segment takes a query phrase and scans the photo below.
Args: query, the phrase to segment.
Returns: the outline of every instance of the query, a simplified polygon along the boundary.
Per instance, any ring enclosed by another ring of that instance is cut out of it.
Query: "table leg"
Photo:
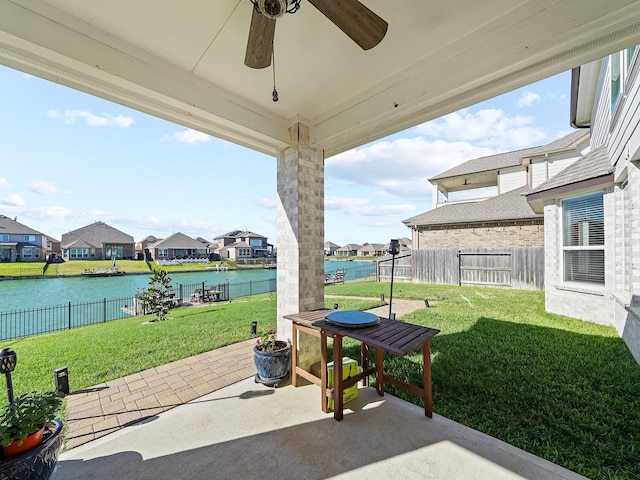
[[[321,331],[320,335],[321,339],[320,353],[321,355],[321,372],[320,376],[321,380],[321,399],[322,403],[321,408],[324,413],[328,412],[327,384],[328,380],[327,363],[327,336],[325,331]]]
[[[343,374],[342,365],[343,349],[342,336],[334,333],[333,348],[334,378],[333,401],[334,399],[334,419],[339,421],[343,419]]]
[[[364,371],[368,370],[369,366],[369,346],[363,342],[361,345],[361,362],[363,370]],[[362,380],[362,384],[364,387],[369,386],[369,377],[367,374]]]
[[[432,418],[432,392],[431,369],[430,344],[430,339],[427,339],[423,344],[423,372],[424,392],[425,414],[428,417]]]
[[[292,338],[291,361],[291,379],[293,387],[297,387],[297,367],[298,363],[297,356],[298,330],[295,322],[292,322]]]
[[[380,396],[384,396],[384,371],[383,366],[384,350],[379,347],[375,347],[375,351],[376,363],[375,367],[376,369],[376,388],[377,392]]]

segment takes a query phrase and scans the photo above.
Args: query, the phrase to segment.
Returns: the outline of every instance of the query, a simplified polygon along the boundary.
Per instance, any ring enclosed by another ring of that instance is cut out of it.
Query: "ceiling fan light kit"
[[[370,10],[358,0],[308,0],[311,4],[352,40],[364,50],[372,48],[379,44],[387,33],[388,23]],[[266,68],[272,64],[276,20],[286,13],[292,14],[299,11],[301,0],[250,0],[254,8],[252,13],[244,64],[249,67],[256,69]],[[274,77],[274,86],[273,101],[277,101],[277,95]]]
[[[287,13],[295,13],[300,7],[300,0],[255,0],[257,1],[252,0],[252,2],[263,15],[271,19],[275,19],[280,17]]]

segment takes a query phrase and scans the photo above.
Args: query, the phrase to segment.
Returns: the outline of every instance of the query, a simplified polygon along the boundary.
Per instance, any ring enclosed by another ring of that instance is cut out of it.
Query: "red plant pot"
[[[38,431],[28,436],[23,440],[22,445],[18,445],[20,441],[16,440],[7,446],[2,446],[3,452],[5,457],[14,456],[31,449],[41,444],[43,439],[44,427]]]

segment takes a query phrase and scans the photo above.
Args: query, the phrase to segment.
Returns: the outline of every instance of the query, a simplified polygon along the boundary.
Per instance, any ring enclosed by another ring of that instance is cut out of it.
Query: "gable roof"
[[[542,218],[541,214],[536,213],[529,204],[523,194],[529,190],[527,186],[478,202],[472,202],[445,204],[442,206],[402,221],[409,227],[432,225],[446,225],[464,223],[473,223],[493,221],[519,220],[537,218]]]
[[[363,245],[355,244],[346,244],[338,249],[338,251],[348,251],[357,250],[363,247],[361,246]]]
[[[559,173],[547,181],[541,184],[527,194],[527,200],[535,211],[541,212],[544,206],[544,199],[579,190],[583,188],[587,188],[607,183],[613,181],[613,173],[615,169],[612,165],[609,158],[606,146],[601,146],[593,150]]]
[[[339,248],[339,245],[335,244],[335,243],[330,241],[326,241],[325,243],[324,241],[324,248]]]
[[[125,233],[101,221],[97,221],[93,223],[62,235],[62,248],[66,248],[78,239],[84,240],[89,247],[96,248],[101,248],[105,244],[134,244],[134,240],[132,236]]]
[[[519,150],[502,153],[470,160],[428,179],[431,182],[438,180],[448,178],[513,167],[521,165],[524,159],[542,155],[565,151],[573,148],[589,135],[589,130],[581,129],[545,145]]]
[[[0,233],[4,234],[31,235],[43,235],[42,233],[20,223],[15,220],[0,214]]]
[[[206,248],[206,245],[199,241],[180,232],[177,232],[161,240],[148,247],[154,249],[158,248],[175,249],[201,249]]]

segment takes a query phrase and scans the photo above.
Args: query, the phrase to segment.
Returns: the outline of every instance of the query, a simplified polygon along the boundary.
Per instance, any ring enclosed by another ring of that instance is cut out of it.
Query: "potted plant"
[[[0,418],[0,443],[6,456],[37,446],[42,441],[43,431],[46,423],[52,420],[63,399],[55,392],[40,393],[32,392],[19,396],[5,407]]]
[[[43,480],[49,478],[55,466],[62,443],[62,422],[52,419],[62,402],[62,397],[54,392],[41,393],[31,392],[17,397],[2,410],[0,417],[0,443],[3,453],[0,478],[8,478],[26,480]]]
[[[280,381],[287,377],[290,371],[291,353],[291,347],[289,343],[282,340],[277,340],[274,329],[269,329],[266,333],[262,334],[257,340],[254,350],[254,362],[257,372],[255,377],[255,381],[270,386],[277,387]]]

